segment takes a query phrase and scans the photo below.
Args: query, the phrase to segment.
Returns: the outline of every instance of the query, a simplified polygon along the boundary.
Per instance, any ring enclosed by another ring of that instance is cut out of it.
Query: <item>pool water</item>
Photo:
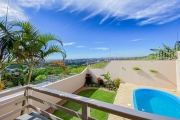
[[[155,114],[171,117],[176,118],[180,118],[180,99],[175,96],[165,92],[157,90],[149,89],[136,89],[135,91],[134,89],[133,96],[134,108],[138,110]]]

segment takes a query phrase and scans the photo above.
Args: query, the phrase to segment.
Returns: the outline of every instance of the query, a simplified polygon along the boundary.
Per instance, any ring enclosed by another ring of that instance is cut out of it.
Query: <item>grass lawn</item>
[[[89,89],[81,91],[78,95],[94,99],[109,103],[113,103],[116,93],[114,92],[110,92],[101,90],[93,89]],[[98,120],[107,120],[108,116],[108,113],[98,110],[91,108],[90,109],[90,113],[91,117],[92,117]],[[53,114],[65,120],[81,120],[77,118],[65,113],[58,110],[55,110]],[[82,112],[82,108],[80,104],[75,103],[71,102],[69,102],[69,101],[62,105],[65,107],[71,109],[75,111],[78,111],[80,113]]]
[[[98,62],[100,63],[91,64],[93,65],[89,66],[89,68],[102,68],[106,66],[107,64],[107,62]]]

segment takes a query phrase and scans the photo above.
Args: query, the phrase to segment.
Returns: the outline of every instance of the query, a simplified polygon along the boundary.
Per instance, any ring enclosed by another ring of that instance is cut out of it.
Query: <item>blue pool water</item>
[[[133,95],[134,109],[141,111],[147,112],[160,115],[176,118],[180,118],[180,99],[177,97],[173,95],[162,91],[150,89],[137,89],[133,91]]]

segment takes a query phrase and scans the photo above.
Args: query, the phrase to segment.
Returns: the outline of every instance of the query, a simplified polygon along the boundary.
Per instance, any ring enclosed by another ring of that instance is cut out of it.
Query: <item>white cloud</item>
[[[134,39],[130,41],[135,42],[143,40],[144,39]]]
[[[98,48],[91,48],[89,49],[101,50],[109,50],[109,48],[104,47],[100,47]]]
[[[100,15],[104,17],[100,20],[99,24],[101,24],[107,20],[107,19],[112,18],[119,20],[119,21],[131,19],[139,20],[141,21],[137,24],[139,25],[154,24],[163,24],[174,20],[180,18],[180,16],[176,15],[179,14],[180,10],[180,0],[126,0],[122,1],[118,0],[73,0],[75,1],[71,1],[71,5],[67,6],[69,7],[70,6],[78,11],[86,10],[90,14],[83,18],[83,20],[86,20],[91,18],[97,15]],[[62,4],[67,4],[67,1],[63,0]]]
[[[17,2],[17,4],[18,4],[24,7],[28,7],[39,8],[43,7],[44,8],[49,9],[53,8],[51,7],[57,4],[56,3],[59,1],[57,0],[13,0]]]
[[[8,13],[8,20],[10,21],[15,20],[19,20],[23,21],[28,20],[28,16],[26,16],[23,10],[16,2],[16,0],[12,0],[9,2]],[[7,11],[7,0],[1,0],[0,5],[0,18],[4,20],[5,20],[5,18]]]
[[[114,18],[114,20],[119,22],[120,21],[132,19],[138,20],[138,25],[155,24],[164,24],[180,18],[180,0],[11,0],[10,2],[9,13],[10,19],[27,20],[28,18],[23,9],[29,7],[35,8],[35,9],[39,10],[40,8],[51,9],[65,10],[68,8],[69,12],[78,12],[85,11],[90,14],[81,19],[84,20],[90,19],[97,15],[103,16],[102,17],[102,18],[99,22],[99,24],[103,24],[104,22],[110,18]],[[1,0],[0,5],[0,16],[1,18],[5,16],[6,10],[6,6],[7,0]]]
[[[85,48],[85,46],[83,45],[81,46],[75,46],[78,48]]]
[[[65,9],[71,5],[73,1],[71,0],[66,1],[63,5],[64,6],[60,8],[59,11],[65,10]]]
[[[63,46],[70,46],[75,44],[75,42],[71,42],[67,43],[63,43]]]
[[[97,11],[96,11],[92,13],[81,20],[86,20],[91,18],[97,15],[101,12],[103,11],[101,10]]]

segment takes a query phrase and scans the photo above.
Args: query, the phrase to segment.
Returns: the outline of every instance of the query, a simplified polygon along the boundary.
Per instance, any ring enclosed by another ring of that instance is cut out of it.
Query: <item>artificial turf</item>
[[[86,97],[93,99],[99,100],[105,102],[109,103],[113,103],[116,93],[114,92],[110,92],[101,90],[93,89],[89,89],[81,91],[78,95]],[[98,120],[107,120],[108,118],[108,113],[101,111],[96,109],[90,108],[90,116]],[[79,104],[73,102],[69,102],[69,101],[62,105],[62,106],[78,112],[81,113],[82,113],[82,106]],[[81,119],[72,116],[66,113],[62,112],[58,110],[55,110],[53,114],[65,120],[79,120]]]

